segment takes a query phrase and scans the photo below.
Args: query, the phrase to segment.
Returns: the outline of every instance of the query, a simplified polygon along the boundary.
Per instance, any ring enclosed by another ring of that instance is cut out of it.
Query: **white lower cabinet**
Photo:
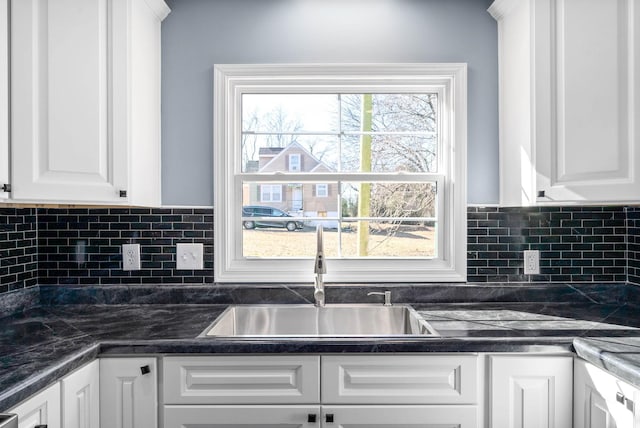
[[[204,405],[165,405],[164,410],[164,428],[181,428],[192,427],[205,428],[238,426],[244,428],[258,428],[267,426],[271,428],[316,428],[320,426],[320,405],[311,406],[295,405],[291,406],[279,405],[242,405],[226,406]]]
[[[574,428],[640,428],[640,391],[601,369],[591,364],[581,360],[576,360],[574,368]]]
[[[322,426],[326,428],[359,428],[366,427],[397,428],[417,427],[422,428],[478,428],[477,406],[448,406],[444,405],[428,406],[395,405],[391,406],[366,406],[322,406]]]
[[[97,360],[88,364],[71,374],[65,377],[61,380],[62,412],[62,426],[65,428],[99,428],[100,424],[99,413],[99,374],[99,363]]]
[[[245,428],[275,427],[290,428],[360,428],[364,427],[405,428],[411,426],[422,428],[476,428],[478,422],[476,406],[417,406],[413,405],[369,406],[364,405],[354,406],[301,406],[255,405],[222,406],[202,405],[189,405],[175,406],[167,405],[164,412],[164,428],[182,428],[189,427],[208,428],[234,426]]]
[[[61,402],[60,383],[56,383],[42,391],[8,411],[10,413],[18,414],[19,428],[33,428],[39,425],[45,425],[49,428],[61,428]]]
[[[322,427],[327,428],[375,426],[388,428],[413,426],[423,428],[474,428],[479,426],[478,405],[478,356],[467,354],[433,355],[352,355],[166,357],[163,362],[164,396],[164,428],[241,426],[245,428],[258,427]]]
[[[158,427],[157,414],[157,363],[156,358],[100,358],[100,428],[154,428]]]
[[[33,428],[40,425],[50,428],[99,428],[99,364],[96,360],[76,370],[59,381],[23,402],[8,412],[18,414],[19,428]]]
[[[567,428],[572,426],[572,390],[573,356],[534,356],[496,355],[490,357],[490,428]]]

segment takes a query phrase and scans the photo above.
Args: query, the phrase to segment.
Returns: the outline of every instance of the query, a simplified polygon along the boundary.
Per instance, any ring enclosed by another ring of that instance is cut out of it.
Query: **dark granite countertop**
[[[199,288],[196,298],[183,296],[184,290],[154,288],[155,298],[136,289],[123,287],[106,293],[100,289],[76,289],[81,297],[69,288],[61,288],[59,293],[50,287],[40,290],[40,300],[30,308],[0,319],[0,411],[4,411],[85,363],[101,355],[196,353],[334,353],[359,352],[573,352],[573,341],[598,345],[609,337],[605,344],[618,343],[614,337],[636,342],[623,342],[637,350],[640,345],[640,320],[637,316],[637,305],[624,303],[624,299],[600,299],[591,294],[583,299],[555,299],[556,303],[539,303],[523,302],[513,298],[513,286],[499,293],[501,297],[484,302],[450,303],[429,296],[437,303],[426,303],[416,299],[412,305],[442,336],[384,339],[366,338],[269,340],[204,338],[196,337],[231,303],[243,303],[239,297]],[[308,303],[308,297],[295,290],[292,294],[301,300],[286,303]],[[204,291],[208,291],[211,303],[202,303]],[[274,295],[267,288],[255,294]],[[624,377],[630,371],[612,372]],[[477,292],[474,288],[465,287],[464,292]],[[629,359],[637,369],[640,361]],[[497,289],[487,289],[493,297]],[[531,287],[524,294],[531,296]],[[428,291],[441,290],[435,286]]]
[[[640,337],[604,337],[602,338],[576,338],[574,342],[575,351],[577,355],[593,364],[606,370],[640,389]]]

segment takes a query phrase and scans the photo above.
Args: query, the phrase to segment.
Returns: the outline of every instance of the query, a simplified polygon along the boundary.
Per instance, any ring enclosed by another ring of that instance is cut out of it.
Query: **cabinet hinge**
[[[11,184],[3,184],[2,189],[3,192],[10,193],[11,191]]]
[[[119,193],[119,197],[124,198],[128,197],[127,196],[127,191],[125,190],[120,190]]]

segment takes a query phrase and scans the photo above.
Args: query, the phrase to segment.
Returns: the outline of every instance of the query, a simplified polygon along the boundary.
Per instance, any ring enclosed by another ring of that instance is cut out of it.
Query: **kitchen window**
[[[217,65],[214,72],[215,231],[215,278],[219,282],[312,282],[316,225],[323,225],[328,282],[454,282],[466,280],[466,64],[410,64],[356,65]],[[243,206],[265,205],[283,211],[287,217],[243,219]]]

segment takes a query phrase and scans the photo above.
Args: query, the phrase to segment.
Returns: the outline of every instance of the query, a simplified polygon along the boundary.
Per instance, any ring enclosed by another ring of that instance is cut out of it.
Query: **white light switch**
[[[176,251],[176,262],[178,270],[203,270],[203,243],[178,243]]]

